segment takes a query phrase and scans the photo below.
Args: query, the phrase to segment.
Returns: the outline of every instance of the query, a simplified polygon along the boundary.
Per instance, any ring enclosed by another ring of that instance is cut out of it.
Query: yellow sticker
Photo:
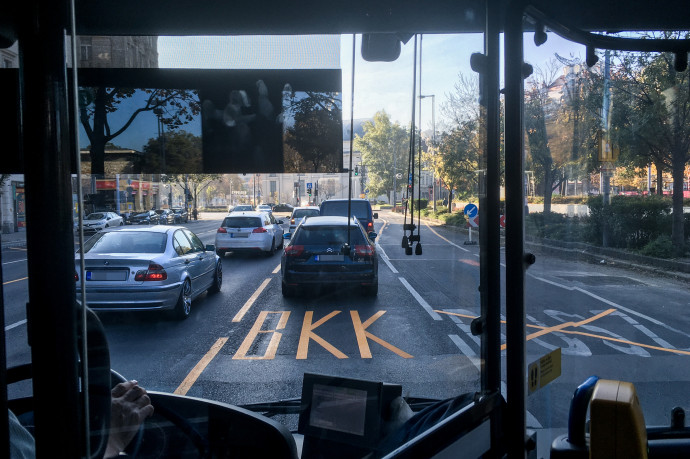
[[[561,375],[561,348],[558,348],[553,351],[528,365],[528,395],[543,387]]]

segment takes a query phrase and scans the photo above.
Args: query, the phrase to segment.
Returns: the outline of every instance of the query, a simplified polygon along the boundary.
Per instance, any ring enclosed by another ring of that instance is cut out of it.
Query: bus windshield
[[[377,48],[377,34],[305,33],[250,35],[217,28],[199,35],[87,35],[88,27],[67,43],[69,113],[73,152],[67,190],[35,198],[27,188],[44,184],[18,173],[2,175],[2,264],[7,368],[35,362],[38,351],[29,345],[28,321],[41,319],[27,310],[39,242],[55,233],[75,247],[68,266],[53,270],[94,314],[107,343],[110,369],[150,391],[155,404],[172,403],[180,412],[155,425],[180,430],[179,455],[209,453],[199,435],[217,442],[238,434],[219,413],[230,405],[262,414],[290,434],[306,438],[303,458],[343,446],[343,457],[382,457],[409,441],[429,425],[408,420],[444,409],[443,419],[466,409],[479,438],[477,450],[503,452],[505,432],[496,437],[498,413],[507,405],[517,410],[503,419],[523,421],[538,456],[547,458],[553,439],[568,432],[574,390],[590,376],[633,383],[646,425],[669,425],[674,407],[687,407],[690,378],[690,289],[690,95],[686,51],[631,51],[589,47],[544,25],[544,17],[528,9],[520,38],[498,50],[498,36],[509,41],[510,27],[491,34],[422,24],[407,33],[385,34],[388,55]],[[689,31],[646,31],[604,35],[617,37],[690,43]],[[43,205],[42,199],[61,201],[59,214],[41,220],[26,207]],[[10,400],[33,396],[31,386],[19,384],[9,389]],[[70,316],[64,333],[77,336],[88,329]],[[20,68],[20,52],[2,54],[6,68]],[[108,215],[121,217],[96,227],[79,223]],[[214,407],[202,412],[180,400],[208,401]],[[348,211],[364,228],[345,227]],[[141,458],[156,452],[140,439]],[[24,174],[38,174],[27,158]],[[97,406],[93,400],[74,400],[77,405]],[[29,405],[9,402],[13,411]],[[74,370],[74,381],[89,380]]]

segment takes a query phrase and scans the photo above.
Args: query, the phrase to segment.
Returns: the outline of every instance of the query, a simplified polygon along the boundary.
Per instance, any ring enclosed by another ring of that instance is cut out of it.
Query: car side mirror
[[[291,238],[291,233],[284,233],[283,235],[283,239],[288,240],[292,239]]]
[[[207,251],[214,252],[215,250],[215,245],[213,244],[208,244],[205,246],[205,250]]]
[[[373,232],[369,232],[368,235],[369,239],[373,240],[372,241],[376,239],[377,235],[377,233]]]
[[[374,219],[378,219],[378,213],[374,213],[373,216]]]
[[[283,220],[277,220],[277,224],[281,225],[285,223],[284,222]]]

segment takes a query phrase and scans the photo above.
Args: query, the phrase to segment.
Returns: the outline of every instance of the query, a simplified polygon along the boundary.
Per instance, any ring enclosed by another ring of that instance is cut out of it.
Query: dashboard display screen
[[[367,391],[353,388],[328,386],[316,383],[313,388],[309,421],[310,426],[363,436],[365,431],[365,425],[367,401]]]

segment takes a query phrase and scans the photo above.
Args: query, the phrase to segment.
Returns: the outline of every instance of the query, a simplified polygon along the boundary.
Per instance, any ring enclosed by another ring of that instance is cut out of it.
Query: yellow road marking
[[[562,326],[546,327],[530,324],[526,324],[526,327],[546,330],[550,333],[556,331],[568,334],[574,334],[632,345],[650,349],[686,355],[690,355],[690,351],[672,349],[621,339],[579,331],[559,329]],[[579,322],[568,322],[569,326],[578,326],[586,324],[605,315],[609,314],[616,309],[610,309],[597,315]],[[476,316],[449,312],[440,310],[434,311],[441,314],[452,315],[465,318],[472,319],[476,318]],[[528,335],[527,340],[534,338],[536,334]],[[503,344],[500,350],[505,350],[507,344]],[[501,321],[504,325],[507,321]]]
[[[350,311],[360,352],[362,358],[373,358],[369,347],[367,337],[389,350],[404,358],[412,358],[413,356],[401,350],[371,333],[366,331],[366,329],[387,311],[379,311],[362,324],[358,311]]]
[[[234,360],[273,360],[275,357],[282,333],[276,332],[285,328],[290,315],[290,311],[261,311],[257,319],[238,350],[232,358]],[[266,351],[263,356],[251,356],[247,357],[246,355],[254,341],[260,332],[261,334],[269,333],[273,334],[269,343]],[[269,314],[281,314],[281,316],[275,330],[260,330]]]
[[[334,311],[318,321],[312,324],[313,315],[313,311],[306,311],[301,332],[296,359],[306,359],[308,354],[308,348],[310,339],[312,339],[339,359],[344,359],[348,358],[347,356],[322,338],[312,331],[342,311]]]
[[[28,279],[28,277],[24,277],[24,278],[17,279],[9,281],[3,283],[3,285],[5,285],[16,282],[22,281]]]
[[[174,394],[181,395],[185,395],[196,381],[206,367],[221,349],[228,339],[229,338],[219,338],[216,342],[204,356],[190,372],[188,375],[174,392]]]
[[[257,290],[252,295],[234,317],[231,322],[237,322],[241,321],[244,316],[251,307],[258,297],[263,291],[271,280],[271,278],[266,278]]]
[[[272,274],[276,274],[280,271],[281,267],[281,264],[277,264],[279,265],[272,271]]]

